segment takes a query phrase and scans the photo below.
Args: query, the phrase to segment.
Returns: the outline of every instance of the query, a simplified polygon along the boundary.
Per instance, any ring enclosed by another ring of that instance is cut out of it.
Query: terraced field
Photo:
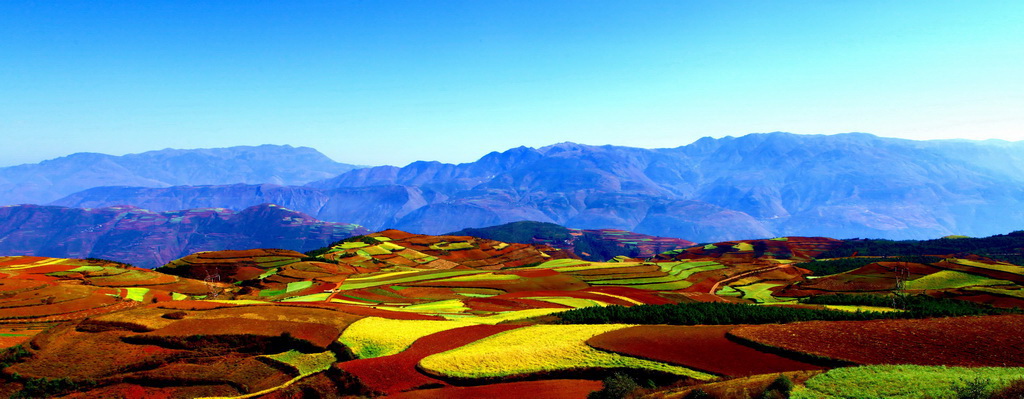
[[[858,267],[838,274],[814,275],[800,264],[838,244],[834,239],[794,237],[712,243],[639,259],[619,256],[604,262],[585,261],[551,246],[508,243],[465,236],[427,236],[390,230],[350,239],[308,254],[270,249],[196,253],[153,272],[107,261],[0,256],[0,397],[17,394],[26,397],[245,397],[363,396],[426,397],[530,396],[559,398],[582,397],[602,387],[601,379],[631,379],[652,396],[679,397],[700,386],[716,392],[761,392],[781,373],[797,379],[796,395],[833,395],[820,382],[846,376],[821,372],[841,364],[907,363],[919,365],[1024,366],[1018,314],[977,317],[709,326],[599,324],[569,324],[562,312],[583,308],[616,314],[638,305],[722,306],[721,301],[744,304],[754,312],[780,314],[801,308],[841,310],[851,317],[863,311],[905,313],[901,298],[923,295],[1010,307],[1023,303],[1020,267],[969,255],[933,257],[916,264],[885,259],[851,260]],[[823,294],[887,294],[883,303],[807,302]],[[617,240],[627,244],[631,236],[619,235]]]

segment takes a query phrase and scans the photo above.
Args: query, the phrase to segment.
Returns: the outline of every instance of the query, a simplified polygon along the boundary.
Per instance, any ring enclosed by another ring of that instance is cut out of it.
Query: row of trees
[[[865,320],[887,318],[918,318],[998,314],[1008,311],[969,302],[928,297],[924,295],[898,297],[902,304],[903,312],[843,311],[728,303],[687,303],[664,305],[653,305],[590,307],[571,310],[557,314],[562,322],[573,324],[604,324],[608,323],[685,325],[744,324],[762,324],[817,320],[835,321],[842,320]],[[892,306],[894,297],[879,295],[823,295],[810,298],[802,302],[809,304],[850,305],[887,307]]]
[[[1024,230],[981,238],[947,238],[928,240],[910,240],[900,241],[873,239],[861,239],[845,240],[842,246],[820,254],[817,258],[833,258],[853,256],[855,253],[861,256],[900,256],[923,255],[942,255],[962,253],[969,253],[979,255],[1020,265],[1024,265]]]

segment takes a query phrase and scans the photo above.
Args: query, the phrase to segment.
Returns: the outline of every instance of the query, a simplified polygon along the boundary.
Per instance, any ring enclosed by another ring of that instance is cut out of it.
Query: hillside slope
[[[321,247],[335,241],[367,232],[359,225],[323,222],[304,214],[265,203],[236,212],[225,209],[212,208],[159,212],[128,206],[91,209],[68,208],[53,206],[22,205],[0,207],[0,253],[7,255],[23,255],[80,258],[104,258],[129,263],[144,267],[155,267],[177,258],[199,251],[258,248],[281,248],[302,251]]]

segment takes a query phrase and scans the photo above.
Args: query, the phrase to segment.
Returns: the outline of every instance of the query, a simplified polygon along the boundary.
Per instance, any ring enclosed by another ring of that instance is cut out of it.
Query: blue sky
[[[595,1],[153,1],[4,1],[0,6],[0,166],[33,162],[82,151],[122,154],[165,148],[198,148],[271,143],[314,147],[342,163],[403,165],[416,159],[469,162],[491,151],[524,145],[537,147],[564,141],[649,147],[676,147],[700,138],[775,131],[825,135],[855,131],[915,139],[954,138],[1024,140],[1024,1]]]

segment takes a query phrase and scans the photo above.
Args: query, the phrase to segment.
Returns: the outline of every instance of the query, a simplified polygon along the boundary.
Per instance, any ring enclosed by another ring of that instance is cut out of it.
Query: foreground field
[[[887,258],[814,258],[841,244],[838,240],[799,237],[723,242],[676,249],[642,259],[618,257],[601,262],[581,260],[571,253],[545,245],[516,244],[465,236],[428,236],[389,230],[347,240],[306,254],[270,249],[205,252],[179,259],[154,272],[110,261],[0,256],[0,397],[138,398],[249,397],[521,397],[582,398],[589,394],[682,397],[698,390],[718,397],[754,396],[796,384],[792,394],[807,397],[843,397],[830,386],[855,385],[874,368],[858,368],[853,378],[837,367],[849,365],[1024,366],[1022,315],[1012,307],[1022,302],[1023,267],[966,254]],[[1020,369],[974,370],[1002,383]],[[922,374],[924,369],[900,369],[899,373]]]

